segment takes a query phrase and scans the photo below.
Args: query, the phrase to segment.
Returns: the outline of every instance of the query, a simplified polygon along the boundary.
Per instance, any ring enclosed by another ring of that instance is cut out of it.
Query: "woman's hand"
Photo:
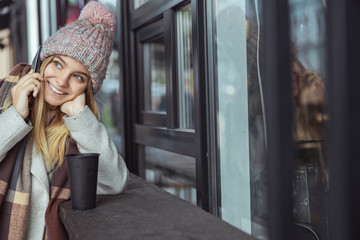
[[[85,97],[85,93],[82,93],[73,100],[71,101],[65,102],[61,107],[61,111],[67,115],[69,116],[73,116],[77,114],[83,110],[85,106],[86,99]]]
[[[18,112],[23,118],[24,120],[29,114],[29,107],[30,95],[32,92],[32,96],[35,97],[37,96],[40,90],[41,85],[40,81],[43,81],[43,79],[39,73],[33,73],[35,72],[32,70],[28,73],[20,79],[16,85],[11,90],[13,105]]]

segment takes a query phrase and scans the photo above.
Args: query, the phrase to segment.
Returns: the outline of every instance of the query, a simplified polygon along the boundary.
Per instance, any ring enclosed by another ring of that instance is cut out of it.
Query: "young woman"
[[[100,153],[97,194],[118,194],[124,190],[129,172],[122,158],[117,152],[116,147],[109,139],[105,128],[97,119],[97,111],[93,95],[98,91],[105,77],[111,51],[115,29],[115,18],[111,11],[100,3],[90,2],[84,8],[78,20],[60,29],[44,43],[41,52],[41,66],[39,72],[34,72],[28,64],[18,64],[6,78],[0,81],[0,239],[67,239],[67,235],[58,215],[58,207],[61,202],[70,199],[70,193],[65,154],[80,152],[95,152]]]

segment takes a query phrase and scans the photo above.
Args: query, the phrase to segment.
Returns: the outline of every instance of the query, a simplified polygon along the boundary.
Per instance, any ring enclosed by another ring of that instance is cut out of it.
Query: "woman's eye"
[[[61,64],[55,61],[54,60],[54,64],[57,68],[61,68]]]
[[[82,77],[78,75],[74,75],[74,77],[81,81],[83,81],[83,78]]]

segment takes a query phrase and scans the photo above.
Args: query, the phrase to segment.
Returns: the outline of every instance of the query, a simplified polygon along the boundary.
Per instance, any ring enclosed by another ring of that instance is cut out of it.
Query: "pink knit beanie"
[[[92,79],[92,84],[93,92],[96,93],[100,88],[105,77],[110,55],[112,51],[113,39],[116,28],[116,22],[113,12],[101,3],[92,1],[85,5],[77,21],[71,23],[61,28],[48,39],[45,42],[42,48],[40,57],[42,61],[46,58],[53,55],[67,55],[77,60],[86,66]]]

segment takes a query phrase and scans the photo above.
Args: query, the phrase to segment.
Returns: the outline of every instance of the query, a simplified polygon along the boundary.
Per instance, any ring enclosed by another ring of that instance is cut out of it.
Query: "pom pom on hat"
[[[116,29],[116,20],[113,13],[111,12],[112,11],[100,3],[94,1],[88,3],[81,12],[79,19],[86,19],[92,23],[93,24],[102,24],[106,26],[110,31],[113,35]]]
[[[79,19],[61,28],[45,41],[40,55],[42,61],[49,56],[58,55],[65,55],[71,57],[85,65],[89,72],[91,77],[93,93],[96,93],[100,88],[105,78],[113,43],[114,34],[116,29],[116,20],[114,15],[111,10],[104,5],[98,2],[93,1],[86,4],[80,14]]]

